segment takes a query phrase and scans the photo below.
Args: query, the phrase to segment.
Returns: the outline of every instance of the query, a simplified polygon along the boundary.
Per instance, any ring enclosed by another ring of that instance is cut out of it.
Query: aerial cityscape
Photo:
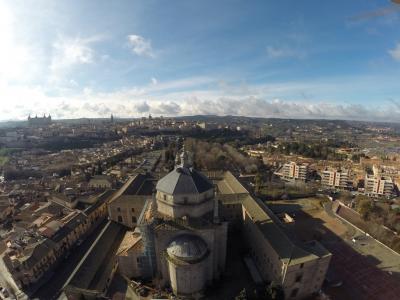
[[[0,0],[0,299],[122,299],[301,300],[397,300],[400,296],[400,1],[379,0],[322,2],[314,0],[300,1],[193,1],[189,0],[101,1]]]

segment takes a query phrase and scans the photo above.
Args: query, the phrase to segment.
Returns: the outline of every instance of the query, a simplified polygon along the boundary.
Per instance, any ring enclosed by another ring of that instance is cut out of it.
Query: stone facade
[[[257,199],[252,197],[235,177],[229,171],[213,179],[217,185],[221,219],[227,220],[231,224],[239,224],[244,238],[249,248],[249,253],[255,264],[262,279],[266,282],[274,281],[282,286],[287,299],[303,299],[318,293],[324,280],[331,258],[331,254],[322,245],[315,241],[310,241],[306,243],[294,243],[286,234],[278,218],[270,211],[266,205]]]
[[[260,201],[252,196],[230,172],[221,172],[209,173],[213,183],[186,164],[186,159],[183,155],[181,165],[158,182],[156,188],[156,195],[152,200],[147,200],[138,221],[138,227],[126,237],[127,241],[122,247],[119,255],[120,272],[131,278],[151,279],[154,285],[163,288],[170,287],[174,294],[190,299],[202,297],[205,288],[220,277],[225,268],[228,222],[230,227],[240,228],[251,259],[256,267],[261,279],[266,283],[273,281],[282,286],[287,299],[304,299],[316,294],[320,290],[330,262],[331,254],[317,242],[298,243],[291,240],[286,234],[278,218]]]
[[[146,175],[138,174],[129,179],[124,185],[113,197],[108,204],[108,211],[110,219],[131,228],[135,228],[137,222],[147,200],[151,200],[154,186],[153,179]]]
[[[220,277],[225,267],[227,232],[227,222],[220,222],[218,215],[218,204],[214,194],[214,186],[208,178],[191,167],[187,159],[187,155],[184,151],[181,157],[181,164],[176,166],[174,170],[157,182],[155,199],[148,199],[138,221],[136,232],[140,233],[126,250],[121,249],[119,256],[121,262],[126,262],[132,270],[124,266],[120,268],[120,272],[135,277],[151,279],[159,287],[170,287],[175,295],[196,298],[202,295],[205,288]]]

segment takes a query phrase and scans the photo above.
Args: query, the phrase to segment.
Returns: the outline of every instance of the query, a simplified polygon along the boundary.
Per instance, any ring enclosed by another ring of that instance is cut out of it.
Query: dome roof
[[[180,260],[190,262],[202,259],[206,255],[207,251],[207,246],[203,239],[198,236],[194,235],[187,234],[183,234],[175,238],[169,245],[167,249],[167,252],[169,256]]]
[[[209,190],[213,188],[213,184],[206,176],[192,168],[185,167],[183,166],[179,166],[158,181],[156,188],[157,190],[171,195],[186,194],[197,194],[202,193]]]

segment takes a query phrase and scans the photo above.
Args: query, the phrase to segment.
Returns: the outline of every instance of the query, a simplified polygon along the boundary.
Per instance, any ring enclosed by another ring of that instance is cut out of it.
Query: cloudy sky
[[[391,4],[389,0],[338,0],[332,1],[310,0],[262,0],[258,1],[232,0],[117,1],[101,0],[0,0],[0,120],[24,119],[29,115],[50,114],[55,118],[100,117],[136,117],[150,114],[167,116],[200,114],[237,115],[269,117],[359,119],[400,121],[400,5]]]

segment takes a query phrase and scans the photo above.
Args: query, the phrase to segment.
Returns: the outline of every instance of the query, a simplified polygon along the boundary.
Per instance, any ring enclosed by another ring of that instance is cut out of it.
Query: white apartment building
[[[308,165],[304,164],[298,164],[295,162],[291,162],[284,164],[275,174],[286,180],[296,180],[305,181],[307,180],[308,172]]]
[[[393,194],[394,186],[392,179],[390,177],[384,176],[369,175],[367,174],[365,178],[365,194],[371,196],[390,196]]]
[[[322,185],[337,188],[343,189],[347,189],[351,187],[350,172],[349,170],[345,169],[327,169],[322,172],[321,177],[321,181]]]

